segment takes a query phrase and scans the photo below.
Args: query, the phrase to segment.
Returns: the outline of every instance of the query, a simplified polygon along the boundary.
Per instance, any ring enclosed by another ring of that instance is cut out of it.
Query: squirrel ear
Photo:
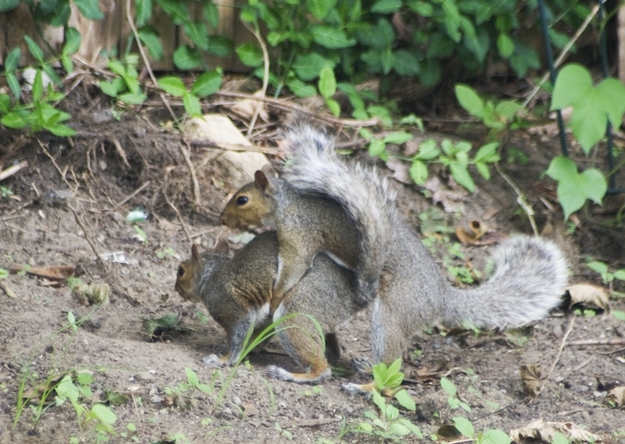
[[[263,171],[257,170],[254,175],[256,186],[263,190],[265,190],[266,189],[269,181]]]
[[[229,245],[226,239],[222,238],[220,238],[217,242],[213,250],[216,253],[228,254],[229,250]]]
[[[191,256],[194,261],[198,262],[201,260],[198,248],[196,244],[193,244],[191,248]]]
[[[265,176],[269,178],[273,178],[277,177],[277,175],[271,164],[267,163],[268,164],[263,165],[261,169],[261,170],[265,175]]]

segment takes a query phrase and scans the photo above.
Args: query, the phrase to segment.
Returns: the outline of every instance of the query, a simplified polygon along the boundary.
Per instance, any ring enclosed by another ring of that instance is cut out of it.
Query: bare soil
[[[179,134],[163,131],[160,125],[167,118],[162,107],[124,115],[119,122],[107,115],[108,102],[74,91],[78,135],[68,141],[44,135],[24,136],[1,132],[3,168],[15,161],[28,160],[29,167],[0,183],[14,194],[0,198],[0,267],[7,269],[23,263],[32,267],[75,266],[84,282],[110,285],[110,303],[96,307],[73,296],[67,285],[21,273],[13,273],[1,282],[13,295],[0,291],[0,443],[67,443],[72,436],[84,442],[97,442],[93,423],[81,427],[69,402],[57,407],[52,401],[35,428],[31,408],[26,408],[14,425],[19,383],[28,374],[27,394],[49,375],[88,370],[94,374],[93,399],[81,401],[88,407],[114,393],[124,395],[122,402],[110,405],[118,418],[108,442],[299,442],[336,441],[343,427],[363,422],[365,411],[376,408],[370,400],[345,394],[340,384],[368,378],[353,374],[334,376],[314,388],[266,378],[265,368],[273,363],[297,369],[275,344],[252,356],[229,381],[231,370],[206,368],[200,358],[223,350],[225,335],[202,307],[183,302],[174,290],[177,264],[189,255],[189,243],[170,201],[179,210],[188,234],[203,248],[211,247],[219,235],[233,235],[218,225],[217,216],[231,192],[238,188],[217,158],[218,150],[191,146],[191,154],[201,188],[201,206],[195,206],[190,177],[179,146],[187,149]],[[443,335],[437,327],[418,334],[405,358],[406,385],[418,405],[416,412],[401,412],[428,436],[457,416],[467,416],[477,430],[521,428],[536,419],[572,423],[598,435],[606,442],[625,442],[625,413],[607,404],[605,385],[625,382],[625,347],[610,345],[575,346],[570,343],[581,340],[624,338],[625,324],[602,310],[589,317],[562,310],[522,332],[459,332]],[[623,201],[620,195],[608,196],[603,208],[592,206],[577,217],[578,227],[568,234],[559,206],[553,201],[554,183],[540,176],[559,147],[553,134],[518,135],[506,145],[519,149],[529,157],[530,165],[506,164],[506,149],[502,165],[534,207],[539,228],[546,230],[566,251],[572,270],[571,282],[600,281],[583,263],[587,255],[609,263],[612,268],[625,267],[623,228],[607,228],[601,223],[613,217]],[[532,231],[511,187],[495,171],[490,182],[479,180],[476,193],[459,196],[457,209],[449,214],[415,187],[392,181],[399,193],[398,206],[415,231],[440,238],[434,254],[445,274],[446,247],[457,240],[454,235],[437,233],[433,227],[456,227],[478,219],[500,234]],[[351,358],[370,357],[368,312],[363,312],[339,329],[345,370]],[[539,364],[548,380],[536,400],[525,396],[519,370],[523,364]],[[181,330],[152,339],[144,331],[143,320],[179,313]],[[464,245],[461,250],[466,257],[452,264],[484,270],[489,247]],[[470,413],[449,409],[448,396],[439,385],[444,374],[458,387],[458,397],[472,408]],[[140,226],[148,238],[144,244],[125,217],[133,208],[142,207],[149,216]],[[179,386],[187,381],[186,368],[194,370],[202,383],[215,383],[211,394]],[[376,442],[374,437],[347,433],[342,439],[347,442]],[[69,312],[85,322],[75,331],[67,327]],[[459,125],[437,126],[438,136],[455,133]],[[96,259],[119,251],[122,262]],[[428,196],[451,203],[451,197],[430,191]],[[624,299],[610,301],[613,309],[625,310]],[[448,186],[448,179],[441,173],[442,190]],[[272,139],[269,130],[256,138]],[[226,387],[222,400],[217,404],[221,388]]]

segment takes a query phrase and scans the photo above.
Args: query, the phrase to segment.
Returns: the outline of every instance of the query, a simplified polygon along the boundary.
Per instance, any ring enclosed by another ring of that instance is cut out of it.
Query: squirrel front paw
[[[366,359],[356,358],[352,360],[352,365],[356,372],[362,374],[371,374],[373,365],[370,361]]]
[[[342,390],[353,396],[358,395],[363,395],[368,398],[371,397],[370,384],[345,383],[341,385]]]
[[[202,362],[206,365],[210,367],[222,367],[226,365],[226,364],[225,360],[214,354],[212,354],[203,358],[202,357]]]
[[[267,375],[272,378],[281,380],[286,381],[293,381],[293,374],[284,369],[274,365],[270,365],[267,369]]]

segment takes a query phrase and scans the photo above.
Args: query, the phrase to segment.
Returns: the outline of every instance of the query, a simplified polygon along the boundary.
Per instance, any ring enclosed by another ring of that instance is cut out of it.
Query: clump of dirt
[[[0,135],[12,149],[4,152],[4,161],[27,160],[30,166],[1,184],[14,194],[0,197],[0,267],[8,269],[19,263],[34,267],[75,266],[83,282],[111,286],[110,303],[95,307],[76,297],[65,283],[21,273],[11,274],[1,282],[11,295],[1,291],[0,340],[0,442],[65,443],[72,437],[94,443],[97,433],[93,425],[79,420],[69,401],[57,407],[52,396],[35,428],[33,411],[27,407],[13,428],[20,386],[37,400],[36,388],[49,376],[89,371],[93,378],[91,399],[80,400],[88,407],[105,399],[117,416],[110,442],[264,442],[337,440],[342,431],[365,420],[365,411],[376,409],[370,400],[342,393],[340,383],[367,379],[358,375],[334,376],[315,388],[265,378],[265,367],[271,363],[297,369],[274,343],[236,370],[206,368],[200,358],[223,350],[225,335],[202,307],[183,302],[174,291],[177,264],[190,253],[187,235],[204,249],[212,247],[218,237],[233,235],[218,225],[217,215],[236,186],[229,183],[229,174],[217,161],[216,149],[186,145],[179,134],[164,131],[162,109],[114,121],[103,102],[76,118],[77,137],[65,140],[43,135],[29,136],[17,144],[13,132]],[[623,339],[625,324],[606,313],[581,316],[559,312],[523,332],[443,333],[434,327],[419,334],[405,356],[406,385],[417,404],[417,411],[401,413],[428,435],[457,416],[468,416],[477,430],[521,428],[536,419],[579,424],[609,442],[624,441],[625,414],[607,404],[605,386],[622,380],[625,368],[625,352],[621,345],[573,345],[583,339]],[[581,218],[575,230],[559,222],[563,217],[553,199],[553,184],[539,178],[558,149],[555,139],[540,143],[526,135],[510,143],[531,158],[529,165],[503,164],[504,169],[531,202],[539,228],[546,228],[567,253],[575,282],[599,278],[582,263],[588,254],[615,267],[624,266],[622,233],[600,226],[598,212]],[[427,232],[444,273],[449,263],[448,247],[456,240],[448,229],[478,219],[499,233],[530,232],[529,220],[518,208],[517,195],[502,177],[494,173],[491,181],[478,180],[476,194],[461,196],[451,214],[442,210],[454,197],[439,193],[437,206],[414,187],[395,182],[400,210],[416,231]],[[338,330],[346,369],[351,358],[370,357],[368,312],[364,311]],[[520,375],[521,364],[541,364],[545,387],[536,399],[526,399]],[[453,256],[453,265],[484,270],[488,247],[462,246],[463,260]],[[143,321],[169,314],[180,318],[176,329],[156,338],[144,332]],[[439,382],[444,375],[458,387],[458,396],[472,411],[452,410]],[[189,150],[202,193],[198,206],[182,150]],[[139,206],[148,217],[136,228],[125,216]],[[188,368],[208,387],[204,392],[189,383]],[[440,182],[428,190],[429,197],[446,186],[447,178],[440,174]],[[374,437],[351,434],[342,437],[348,441],[375,441]],[[612,309],[625,310],[623,299],[612,301]],[[94,98],[76,93],[76,101],[88,103]],[[70,325],[72,317],[80,322],[76,330]]]

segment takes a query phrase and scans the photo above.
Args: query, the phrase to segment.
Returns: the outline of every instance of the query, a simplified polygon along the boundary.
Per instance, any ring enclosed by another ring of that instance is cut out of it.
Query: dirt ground
[[[139,115],[126,114],[117,122],[107,111],[108,102],[75,91],[76,119],[72,121],[79,134],[69,141],[41,134],[24,138],[9,132],[0,134],[4,169],[14,161],[27,161],[29,166],[0,184],[14,194],[0,197],[0,268],[9,269],[23,263],[32,267],[75,266],[84,283],[109,284],[110,303],[95,307],[74,296],[66,284],[22,273],[13,273],[1,282],[13,295],[0,291],[0,443],[66,443],[74,436],[82,442],[97,442],[98,436],[92,422],[81,427],[70,402],[57,407],[52,401],[35,429],[33,411],[27,406],[14,426],[19,383],[27,375],[26,394],[49,376],[88,370],[93,375],[92,399],[80,401],[88,406],[107,398],[117,418],[108,442],[225,442],[335,442],[342,430],[365,420],[364,412],[376,409],[370,400],[345,394],[340,384],[368,378],[350,373],[334,376],[314,388],[266,378],[265,368],[272,363],[297,369],[276,344],[254,355],[229,379],[231,370],[207,368],[200,358],[223,350],[225,336],[203,307],[182,301],[174,290],[177,265],[189,255],[189,242],[173,206],[177,207],[188,234],[205,249],[213,246],[217,237],[235,234],[218,225],[217,216],[236,185],[213,148],[184,144],[179,133],[162,131],[163,109],[146,107]],[[444,335],[435,327],[416,335],[404,363],[407,388],[417,404],[416,413],[402,411],[402,415],[420,428],[426,438],[457,416],[466,416],[478,430],[520,428],[537,419],[573,424],[598,435],[605,442],[625,442],[625,413],[606,402],[606,386],[624,384],[625,350],[622,345],[572,346],[575,341],[624,337],[625,324],[605,312],[585,316],[559,311],[523,332],[465,332]],[[571,282],[601,282],[583,263],[588,256],[608,263],[613,269],[625,267],[623,228],[608,228],[602,223],[615,215],[624,197],[608,196],[603,208],[592,206],[577,216],[578,227],[568,231],[552,198],[555,184],[541,175],[552,156],[558,153],[557,137],[549,132],[517,135],[508,144],[529,156],[530,166],[503,161],[502,168],[524,192],[536,212],[536,221],[565,251],[572,269]],[[517,204],[517,194],[495,171],[490,181],[477,180],[478,190],[471,195],[447,188],[445,176],[424,195],[417,187],[391,180],[399,195],[398,208],[415,231],[425,233],[434,245],[435,257],[446,273],[445,247],[458,240],[446,230],[478,219],[499,233],[531,233],[530,224]],[[368,312],[364,311],[339,329],[345,371],[351,358],[370,357]],[[538,364],[549,378],[537,399],[528,399],[523,392],[520,365]],[[181,329],[154,339],[145,333],[143,320],[178,313]],[[484,269],[489,247],[461,246],[465,258],[451,263]],[[471,407],[471,413],[451,409],[439,381],[444,374],[457,386],[459,398]],[[138,206],[149,214],[140,227],[148,239],[143,243],[125,216]],[[200,188],[200,205],[195,207],[190,176],[182,151],[189,148]],[[215,385],[208,395],[186,385],[186,368],[194,370],[202,383]],[[260,126],[255,141],[266,145],[274,137],[273,126]],[[351,433],[340,438],[347,442],[376,442],[375,437]],[[439,135],[456,133],[459,125],[430,125]],[[76,331],[68,327],[68,313],[85,320]],[[614,310],[625,310],[625,300],[613,299],[611,305]],[[441,210],[452,203],[456,208],[447,212]],[[95,253],[109,259],[100,263]],[[373,162],[363,154],[359,160]]]

